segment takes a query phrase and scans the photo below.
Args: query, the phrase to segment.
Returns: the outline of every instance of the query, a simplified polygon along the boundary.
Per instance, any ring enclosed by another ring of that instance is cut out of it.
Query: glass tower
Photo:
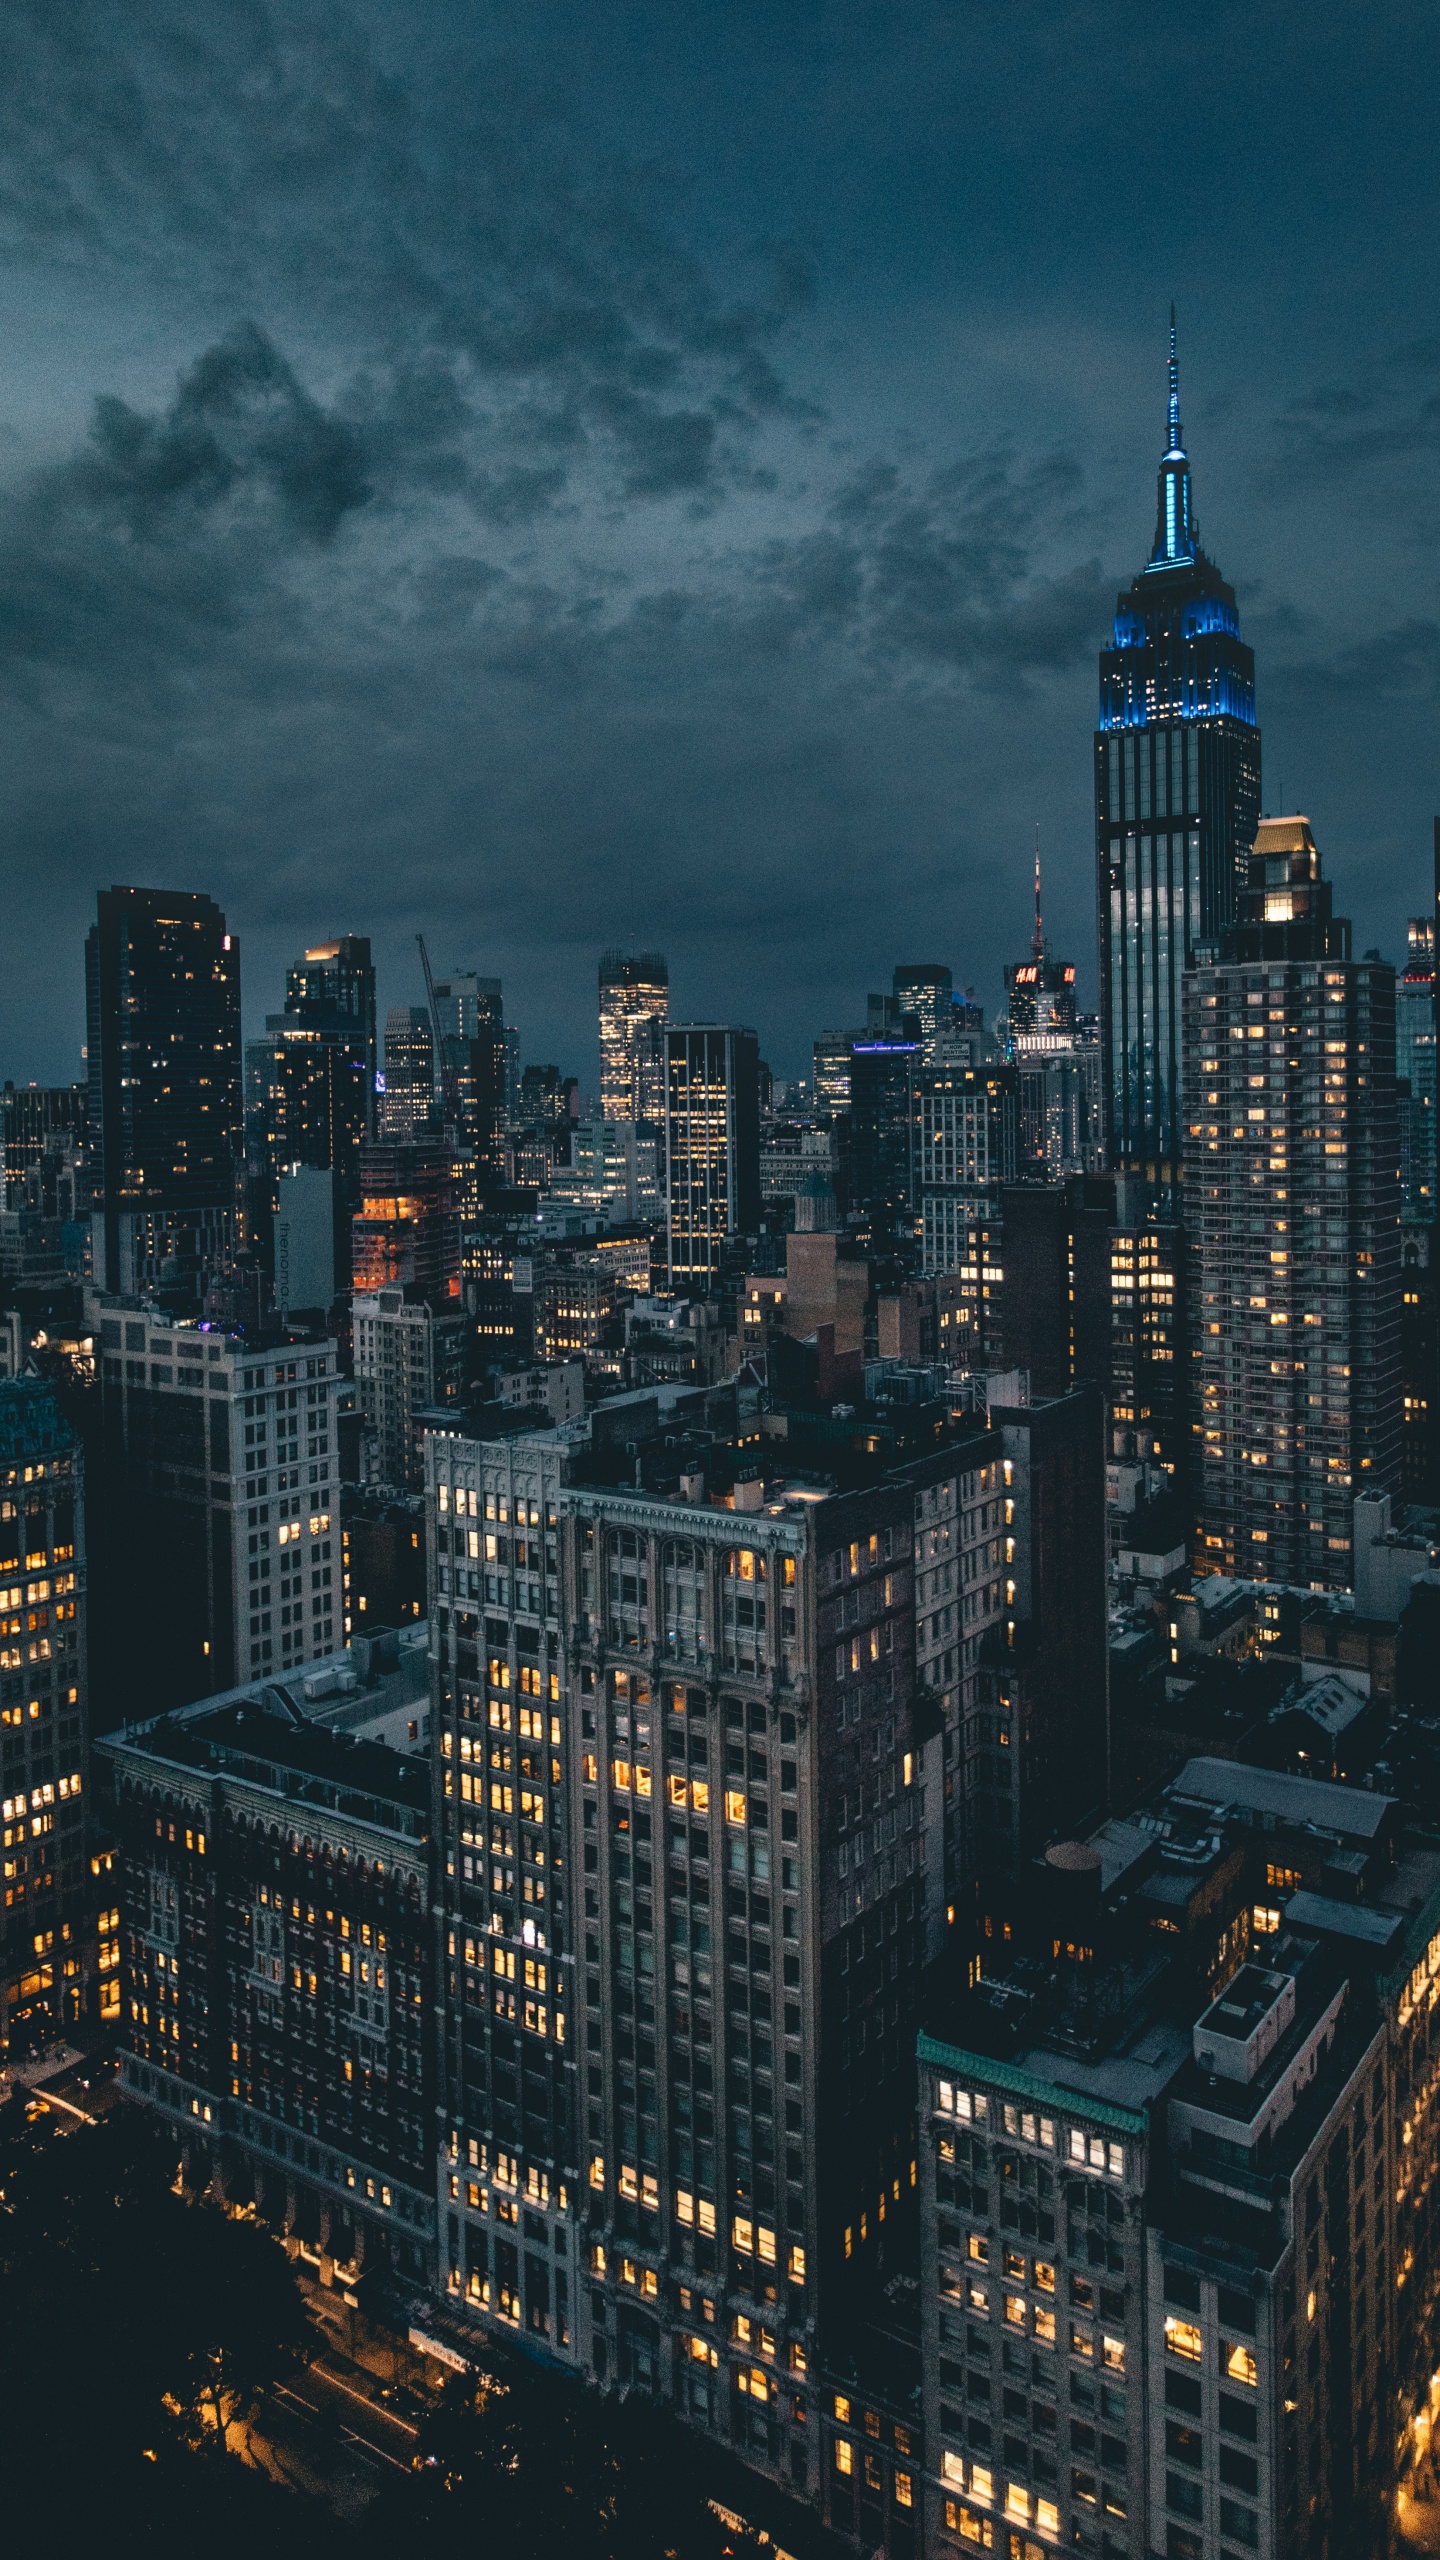
[[[1235,594],[1199,545],[1180,421],[1175,326],[1171,312],[1168,443],[1159,468],[1156,534],[1150,561],[1118,600],[1112,645],[1099,658],[1100,704],[1095,753],[1102,1068],[1110,1159],[1115,1171],[1138,1177],[1161,1214],[1173,1214],[1182,1153],[1181,978],[1198,945],[1214,943],[1232,919],[1259,813],[1261,741],[1255,722],[1253,652],[1240,640]]]

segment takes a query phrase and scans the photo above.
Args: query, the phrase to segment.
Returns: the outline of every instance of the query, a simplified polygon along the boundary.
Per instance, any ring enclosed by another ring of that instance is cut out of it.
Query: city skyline
[[[913,9],[878,42],[858,11],[833,13],[812,87],[799,32],[767,30],[746,55],[743,10],[699,40],[630,15],[603,51],[555,5],[524,26],[502,10],[466,27],[445,94],[435,64],[457,26],[440,11],[431,46],[380,13],[294,20],[277,116],[329,116],[326,165],[277,178],[263,108],[249,107],[217,13],[192,15],[189,75],[149,40],[124,58],[134,128],[96,154],[122,33],[102,14],[64,69],[21,43],[15,73],[19,150],[0,539],[9,596],[7,909],[18,946],[40,959],[108,880],[201,885],[238,919],[252,1019],[316,919],[370,933],[389,1000],[411,1001],[410,935],[451,925],[457,961],[503,976],[534,1056],[552,1055],[606,943],[664,947],[693,1016],[756,1021],[773,1058],[801,1006],[818,1027],[866,975],[877,869],[902,952],[930,949],[976,986],[991,986],[1012,943],[1037,818],[1049,853],[1051,928],[1090,982],[1086,792],[1070,742],[1093,726],[1092,655],[1143,537],[1166,310],[1177,300],[1206,541],[1235,580],[1243,625],[1261,658],[1269,811],[1304,809],[1327,843],[1360,944],[1400,957],[1432,796],[1424,759],[1435,655],[1422,477],[1435,353],[1423,335],[1425,210],[1435,186],[1414,112],[1430,31],[1352,23],[1346,68],[1267,14],[1254,57],[1196,29],[1176,59],[1141,65],[1106,8],[1078,45],[1045,10],[1006,44]],[[7,1011],[4,1073],[72,1073],[79,1014],[32,967]],[[1150,140],[1168,80],[1187,81],[1186,138],[1158,188]],[[1300,186],[1307,206],[1277,320],[1266,244]],[[163,147],[169,82],[205,86],[184,168]],[[1123,173],[1104,147],[1116,58],[1134,111]],[[508,66],[481,108],[456,104],[502,49]],[[441,218],[437,173],[464,171],[457,219]],[[423,290],[396,298],[394,237]]]

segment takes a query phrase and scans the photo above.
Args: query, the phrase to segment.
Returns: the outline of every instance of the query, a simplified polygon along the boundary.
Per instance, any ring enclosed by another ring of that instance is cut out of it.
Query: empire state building
[[[1254,719],[1254,653],[1240,638],[1235,594],[1198,544],[1189,463],[1182,439],[1174,315],[1171,311],[1167,447],[1159,468],[1156,534],[1150,561],[1117,601],[1112,645],[1100,654],[1095,766],[1102,1071],[1110,1162],[1115,1172],[1139,1177],[1150,1209],[1175,1216],[1182,1153],[1181,980],[1199,945],[1212,945],[1234,917],[1259,814],[1261,739]]]

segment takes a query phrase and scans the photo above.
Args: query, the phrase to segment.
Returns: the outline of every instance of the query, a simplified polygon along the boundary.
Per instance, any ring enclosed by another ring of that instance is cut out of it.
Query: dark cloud
[[[910,947],[936,951],[986,989],[1026,928],[1028,840],[1045,819],[1048,917],[1086,975],[1093,941],[1090,775],[1095,660],[1119,585],[1145,557],[1162,405],[1160,330],[1179,290],[1200,514],[1256,640],[1267,762],[1366,853],[1382,912],[1429,791],[1438,649],[1426,579],[1440,363],[1386,279],[1435,211],[1423,11],[1341,5],[1316,26],[1275,0],[1141,33],[1119,0],[1036,0],[988,14],[939,0],[779,13],[752,0],[593,11],[568,0],[182,0],[12,0],[0,94],[0,237],[16,296],[9,487],[0,491],[0,719],[8,804],[0,883],[13,947],[48,954],[10,1004],[6,1071],[68,1070],[80,1035],[78,951],[97,879],[172,879],[214,888],[244,939],[251,1007],[263,1012],[294,941],[342,923],[374,932],[398,998],[421,925],[444,956],[503,970],[528,1043],[585,1071],[596,947],[630,931],[668,946],[680,1004],[757,1018],[782,1065]],[[1291,305],[1320,313],[1294,360]]]
[[[1433,459],[1440,451],[1440,338],[1410,342],[1354,366],[1348,376],[1322,385],[1290,404],[1277,422],[1274,452],[1266,485],[1294,490],[1319,484],[1388,487],[1391,477],[1386,466]]]

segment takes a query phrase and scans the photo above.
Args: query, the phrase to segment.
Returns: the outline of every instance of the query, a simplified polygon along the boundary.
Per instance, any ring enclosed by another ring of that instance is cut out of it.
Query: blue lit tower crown
[[[1156,539],[1149,563],[1117,600],[1113,644],[1099,656],[1100,702],[1095,754],[1101,1025],[1110,1160],[1116,1171],[1141,1177],[1156,1208],[1177,1208],[1183,1114],[1181,1087],[1181,975],[1197,944],[1213,943],[1234,916],[1259,813],[1261,741],[1254,717],[1254,653],[1240,638],[1234,592],[1198,544],[1189,467],[1180,425],[1175,320],[1171,311],[1167,447],[1159,467]]]

